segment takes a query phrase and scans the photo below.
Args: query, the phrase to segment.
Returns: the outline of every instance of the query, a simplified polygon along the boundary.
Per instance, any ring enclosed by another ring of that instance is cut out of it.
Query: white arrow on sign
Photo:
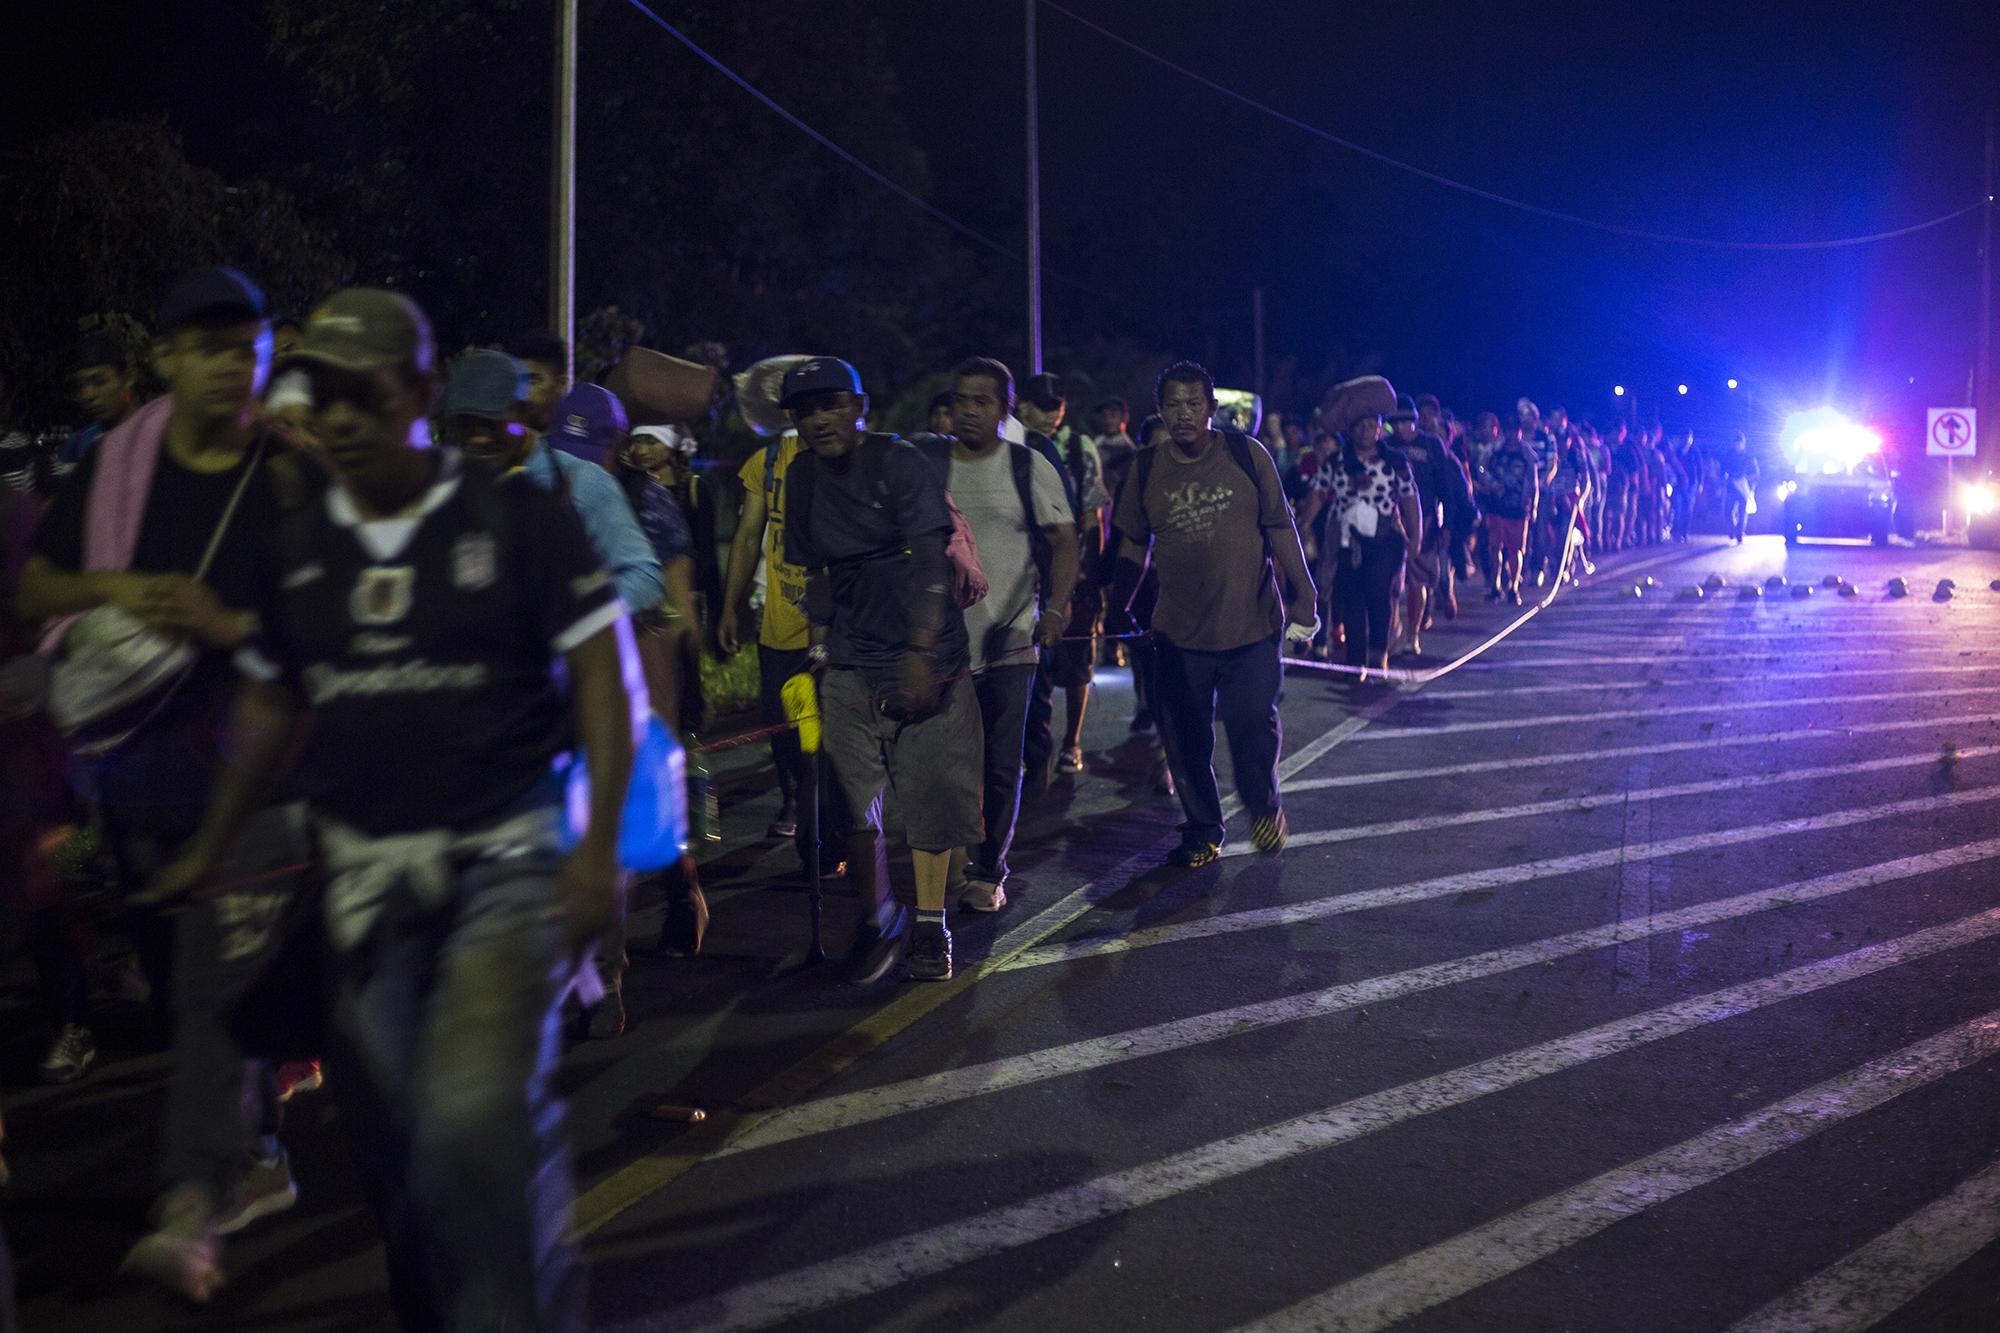
[[[1972,457],[1976,451],[1977,432],[1975,410],[1969,408],[1932,408],[1927,411],[1926,453],[1933,456],[1958,457]]]

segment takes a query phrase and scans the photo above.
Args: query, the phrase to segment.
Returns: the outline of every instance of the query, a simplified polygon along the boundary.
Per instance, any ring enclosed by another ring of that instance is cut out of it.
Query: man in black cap
[[[436,392],[434,340],[422,311],[395,292],[352,288],[333,295],[310,316],[294,360],[309,372],[313,427],[336,478],[290,517],[258,584],[259,631],[235,660],[242,677],[229,733],[237,761],[218,785],[197,835],[155,880],[152,893],[169,901],[208,881],[260,788],[276,775],[302,707],[312,712],[294,779],[310,810],[326,882],[324,916],[337,970],[332,1080],[366,1190],[383,1225],[392,1301],[406,1329],[582,1330],[585,1314],[569,1231],[572,1183],[553,1080],[559,1001],[579,954],[604,934],[615,907],[619,829],[631,759],[631,718],[620,666],[631,650],[629,621],[570,506],[526,476],[499,475],[427,440],[424,422]],[[572,747],[581,746],[590,786],[584,827],[564,853],[563,787]]]
[[[952,851],[981,841],[982,726],[973,684],[966,676],[970,649],[945,547],[953,527],[941,475],[917,448],[895,437],[863,432],[868,399],[852,366],[836,358],[815,357],[787,372],[781,398],[809,452],[795,459],[788,474],[786,558],[807,571],[806,601],[812,636],[808,660],[821,675],[822,748],[854,831],[848,866],[865,910],[852,951],[853,979],[868,984],[888,973],[906,933],[907,914],[890,896],[881,836],[884,781],[899,802],[913,862],[918,910],[908,969],[912,980],[947,981],[953,972],[945,903]]]
[[[194,646],[194,665],[160,696],[141,702],[107,734],[92,738],[94,795],[122,890],[133,894],[196,828],[212,782],[223,767],[214,741],[232,682],[228,656],[251,637],[257,573],[270,564],[279,518],[305,485],[305,468],[261,424],[254,404],[269,371],[270,332],[264,295],[244,274],[220,268],[197,271],[173,288],[160,312],[153,357],[169,391],[103,437],[55,496],[19,585],[16,611],[28,623],[76,618],[64,635],[90,634],[118,620]],[[275,1101],[260,1075],[254,1082],[255,1125],[239,1119],[246,1067],[213,993],[221,952],[215,903],[167,921],[141,917],[140,952],[163,996],[169,954],[175,976],[174,1073],[163,1131],[156,1230],[135,1247],[127,1264],[200,1300],[219,1282],[218,1235],[293,1202],[295,1189],[275,1137]]]
[[[128,419],[137,408],[136,373],[125,337],[118,329],[108,328],[89,332],[80,342],[72,379],[75,400],[88,419],[88,424],[67,438],[57,453],[57,468],[64,473],[78,465],[108,432]]]

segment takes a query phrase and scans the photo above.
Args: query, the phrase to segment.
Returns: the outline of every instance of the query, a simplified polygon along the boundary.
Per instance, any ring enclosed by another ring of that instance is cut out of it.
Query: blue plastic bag
[[[685,850],[688,832],[685,749],[669,728],[657,717],[649,713],[642,738],[636,748],[620,826],[618,857],[622,869],[643,873],[657,871],[678,863]],[[569,768],[566,791],[565,851],[579,841],[588,824],[590,801],[588,768],[580,753]]]

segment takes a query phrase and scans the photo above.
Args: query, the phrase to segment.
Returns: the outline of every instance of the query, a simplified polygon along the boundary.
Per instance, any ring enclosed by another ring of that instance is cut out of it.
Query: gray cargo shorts
[[[969,679],[952,680],[939,687],[940,707],[936,713],[917,721],[900,721],[882,714],[875,689],[862,671],[834,667],[826,672],[821,685],[822,745],[856,828],[881,829],[880,799],[886,786],[897,802],[909,846],[915,851],[940,852],[980,842],[983,836],[981,813],[981,776],[983,769],[983,730],[979,708]]]

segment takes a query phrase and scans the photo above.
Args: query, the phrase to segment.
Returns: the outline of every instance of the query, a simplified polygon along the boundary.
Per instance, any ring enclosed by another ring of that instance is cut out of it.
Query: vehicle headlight
[[[1969,515],[1983,517],[2000,510],[2000,487],[1991,482],[1968,483],[1960,489],[1960,499]]]

